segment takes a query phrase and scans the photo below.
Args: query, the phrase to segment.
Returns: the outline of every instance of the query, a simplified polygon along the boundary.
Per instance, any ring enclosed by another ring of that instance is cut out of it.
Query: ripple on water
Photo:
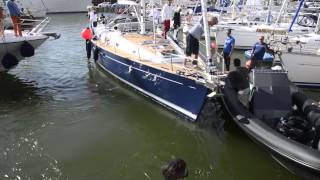
[[[1,145],[0,150],[1,153],[0,158],[0,169],[1,167],[0,175],[0,179],[30,179],[41,179],[45,180],[50,179],[60,179],[62,176],[62,172],[59,166],[58,161],[53,158],[49,155],[45,153],[44,149],[34,137],[33,139],[33,133],[29,133],[27,136],[7,139],[10,143],[3,147]],[[2,137],[1,139],[2,143],[4,140]]]

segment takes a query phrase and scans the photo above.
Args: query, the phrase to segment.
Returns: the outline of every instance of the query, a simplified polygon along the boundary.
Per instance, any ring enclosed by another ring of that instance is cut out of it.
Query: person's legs
[[[177,35],[178,29],[174,29],[173,34],[173,39],[176,40],[177,40]]]
[[[169,31],[170,25],[170,20],[165,20],[164,23],[164,37],[166,40],[167,36],[167,32]]]
[[[252,63],[252,68],[261,68],[262,66],[262,60],[254,58],[252,58],[253,62]]]
[[[12,21],[13,25],[13,28],[15,36],[18,36],[17,27],[17,16],[11,16]]]
[[[17,31],[20,37],[22,37],[22,30],[20,17],[17,17]]]
[[[0,20],[0,37],[3,37],[4,35],[4,24],[3,20]]]
[[[228,53],[225,53],[223,54],[225,63],[226,71],[229,71],[230,69],[230,57]]]
[[[192,46],[191,42],[192,44],[191,40],[191,36],[189,33],[186,37],[186,52],[185,52],[187,57],[191,57],[192,53],[192,47],[191,44]],[[186,64],[186,63],[188,60],[189,59],[185,59],[184,64],[185,66]]]
[[[194,59],[196,59],[192,61],[194,62],[191,64],[196,65],[199,63],[197,62],[199,51],[199,40],[198,40],[192,36],[192,48],[193,46],[192,52],[194,55]]]

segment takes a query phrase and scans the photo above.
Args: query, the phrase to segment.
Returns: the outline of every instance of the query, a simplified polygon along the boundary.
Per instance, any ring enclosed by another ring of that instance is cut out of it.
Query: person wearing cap
[[[5,15],[3,7],[0,6],[0,37],[3,37],[4,35],[4,23]]]
[[[260,36],[259,38],[259,42],[258,42],[253,46],[251,56],[251,67],[249,68],[254,68],[261,67],[262,65],[262,63],[265,52],[270,51],[269,47],[268,46],[264,41],[264,36]]]
[[[224,62],[225,60],[226,71],[229,71],[230,69],[230,62],[232,53],[234,48],[235,42],[234,36],[233,38],[231,35],[231,29],[228,29],[227,33],[227,37],[224,44],[223,52]]]
[[[188,175],[188,171],[186,162],[183,160],[178,158],[169,162],[162,170],[162,174],[165,180],[181,180],[185,179]]]
[[[9,11],[10,16],[12,20],[15,37],[16,35],[18,38],[18,36],[22,37],[22,35],[21,22],[20,17],[22,14],[21,10],[19,9],[17,3],[16,5],[15,0],[9,0],[7,3],[7,7]]]
[[[174,10],[172,9],[174,9],[172,5],[172,0],[168,0],[168,3],[163,6],[161,13],[161,15],[163,23],[163,35],[165,39],[167,36],[167,32],[169,31],[170,27],[170,21],[172,18]]]
[[[193,54],[195,59],[192,63],[194,64],[192,65],[197,65],[197,63],[196,59],[198,58],[199,50],[199,42],[201,38],[201,37],[204,33],[203,19],[201,18],[199,22],[192,27],[188,32],[188,34],[186,38],[186,55],[187,57],[191,57]],[[208,19],[208,24],[210,27],[217,24],[218,22],[218,21],[217,17],[211,16],[209,16]],[[185,60],[184,65],[186,65],[186,61]]]
[[[177,7],[177,8],[173,16],[173,26],[174,30],[173,33],[173,37],[176,42],[177,38],[178,31],[181,25],[181,18],[180,14],[181,10],[181,7]]]

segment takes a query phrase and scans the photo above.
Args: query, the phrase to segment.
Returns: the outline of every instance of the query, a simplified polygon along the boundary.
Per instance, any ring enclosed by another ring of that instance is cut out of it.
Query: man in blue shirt
[[[268,46],[264,41],[264,36],[262,36],[259,38],[259,42],[258,42],[253,46],[252,50],[251,59],[253,68],[260,67],[262,66],[262,63],[264,55],[266,51],[270,51]]]
[[[227,40],[226,38],[223,50],[223,55],[225,63],[226,69],[228,72],[230,69],[230,61],[231,57],[234,47],[235,43],[235,39],[231,36],[231,29],[228,29],[227,34]]]
[[[19,9],[17,4],[14,1],[16,0],[10,0],[7,2],[7,6],[13,23],[13,27],[15,35],[16,36],[22,36],[21,24],[20,17],[22,14],[21,10]]]

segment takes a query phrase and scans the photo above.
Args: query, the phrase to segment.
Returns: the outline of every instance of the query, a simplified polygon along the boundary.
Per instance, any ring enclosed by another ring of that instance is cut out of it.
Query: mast
[[[155,9],[156,11],[155,6],[154,0],[151,0],[151,6],[152,14],[153,28],[153,41],[154,45],[156,42],[156,33],[155,30],[156,32],[155,21]]]
[[[269,24],[270,25],[272,20],[271,19],[271,11],[273,3],[274,3],[273,0],[269,0],[268,10],[268,14],[266,20],[266,24]]]
[[[206,0],[201,0],[202,14],[204,30],[205,38],[206,55],[206,57],[207,63],[211,65],[212,61],[211,57],[212,55],[210,49],[210,43],[209,30],[207,14],[207,5]]]
[[[236,8],[237,4],[237,0],[232,0],[234,1],[230,1],[232,2],[232,7],[231,5],[232,9],[232,19],[235,19],[237,15]]]
[[[281,8],[279,14],[275,23],[277,24],[281,23],[280,22],[281,17],[286,5],[288,0],[284,0]]]
[[[140,27],[141,31],[140,29],[140,34],[146,34],[145,27],[145,0],[141,0],[141,5],[140,14],[141,12],[140,18],[141,18],[140,23]]]
[[[288,32],[291,32],[292,31],[292,27],[296,21],[297,18],[299,14],[301,8],[304,2],[304,0],[300,0],[300,2],[295,14],[295,16],[294,16],[290,26],[288,30]]]
[[[318,17],[317,24],[315,29],[315,33],[318,34],[320,33],[320,14],[319,12]]]

